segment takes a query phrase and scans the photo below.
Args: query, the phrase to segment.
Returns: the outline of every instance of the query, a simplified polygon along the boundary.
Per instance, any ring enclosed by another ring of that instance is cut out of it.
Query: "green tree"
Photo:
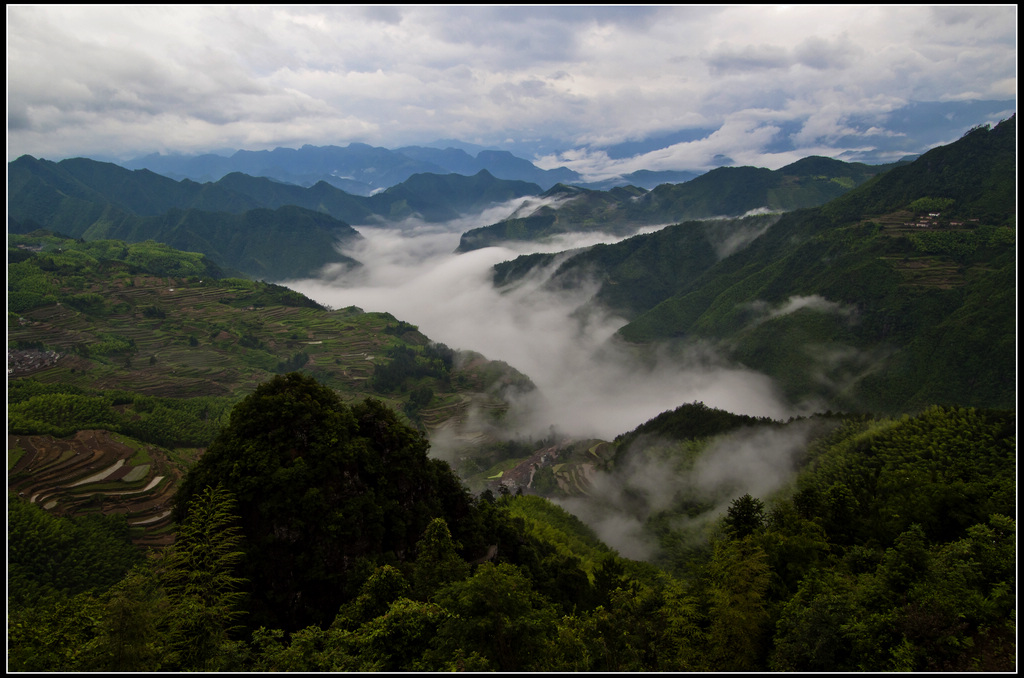
[[[361,626],[354,635],[358,643],[360,670],[374,671],[422,670],[427,671],[444,670],[447,665],[434,666],[430,660],[424,658],[441,627],[451,617],[450,613],[437,604],[400,598],[390,604],[385,613]]]
[[[410,588],[406,579],[398,569],[390,565],[384,565],[377,568],[361,587],[359,594],[355,599],[342,607],[332,626],[338,628],[352,628],[386,613],[390,604],[409,593]]]
[[[844,629],[855,613],[850,596],[850,579],[835,571],[813,573],[804,579],[796,593],[782,609],[774,638],[775,647],[770,662],[771,669],[777,671],[853,671],[858,669],[852,662],[853,646]]]
[[[556,607],[532,589],[532,584],[519,568],[506,563],[499,564],[483,563],[472,577],[449,585],[436,594],[435,601],[452,615],[439,630],[434,657],[435,666],[440,657],[451,657],[457,648],[487,658],[490,670],[511,671],[544,670],[549,664],[552,639],[557,631]]]
[[[446,463],[427,457],[428,442],[421,433],[403,424],[392,410],[374,399],[348,407],[334,391],[306,375],[291,372],[262,384],[232,410],[230,421],[182,483],[176,509],[205,487],[221,483],[237,497],[240,522],[248,544],[244,576],[250,580],[250,625],[295,631],[313,624],[325,626],[335,618],[341,605],[357,595],[360,587],[378,565],[410,559],[430,520],[442,516],[450,525],[471,523],[472,499]]]
[[[766,596],[770,579],[770,573],[765,552],[750,537],[716,542],[710,568],[711,579],[710,602],[711,626],[708,633],[708,652],[712,670],[744,671],[759,670],[769,619]]]
[[[99,633],[96,644],[96,670],[127,672],[144,672],[160,670],[166,651],[166,637],[159,626],[168,612],[168,597],[150,566],[138,566],[104,595],[102,617],[99,623]]]
[[[725,528],[732,538],[741,539],[761,529],[764,522],[764,503],[759,499],[753,497],[748,493],[732,501],[727,511],[725,522]]]
[[[243,538],[234,513],[235,503],[230,493],[222,487],[207,487],[189,503],[185,519],[179,528],[175,543],[166,561],[163,577],[170,605],[168,625],[173,664],[188,670],[208,670],[218,668],[219,656],[229,643],[231,633],[239,628],[237,622],[244,612],[241,606],[245,594],[240,590],[246,581],[235,574],[244,556],[242,548]]]
[[[435,518],[428,526],[422,538],[417,545],[417,554],[413,568],[413,585],[417,598],[428,601],[435,590],[448,583],[465,579],[470,574],[470,567],[459,555],[446,522],[441,518]]]

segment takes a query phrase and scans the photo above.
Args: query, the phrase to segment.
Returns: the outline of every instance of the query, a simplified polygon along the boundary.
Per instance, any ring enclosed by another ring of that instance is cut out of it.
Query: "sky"
[[[125,160],[154,152],[193,153],[360,142],[390,148],[448,139],[511,150],[543,167],[568,166],[593,179],[636,170],[705,169],[724,162],[777,168],[811,154],[847,157],[913,131],[893,125],[892,113],[919,102],[1012,101],[1016,99],[1016,6],[487,6],[7,6],[8,161],[25,153],[52,160],[78,156]],[[912,140],[891,153],[923,152]],[[955,137],[927,140],[930,145],[952,142],[964,131],[958,128]]]

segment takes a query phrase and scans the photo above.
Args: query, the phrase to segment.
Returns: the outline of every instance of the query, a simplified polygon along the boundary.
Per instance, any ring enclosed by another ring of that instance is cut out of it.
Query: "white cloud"
[[[287,283],[292,288],[333,307],[357,306],[369,311],[385,311],[419,326],[427,336],[455,348],[477,351],[493,360],[503,360],[528,376],[537,384],[540,398],[531,404],[534,417],[523,425],[533,432],[545,432],[552,425],[571,433],[613,438],[667,409],[696,400],[735,412],[777,417],[792,415],[768,378],[722,361],[709,346],[694,346],[682,355],[640,357],[608,340],[625,321],[596,312],[581,318],[572,314],[597,291],[586,284],[559,294],[544,289],[544,272],[502,293],[491,287],[491,266],[525,251],[557,251],[609,241],[608,235],[567,236],[544,245],[528,244],[517,250],[495,247],[454,255],[460,234],[472,227],[491,223],[512,212],[517,202],[447,226],[406,223],[400,228],[359,228],[365,238],[350,254],[367,265],[360,270]]]
[[[796,295],[775,306],[763,301],[756,301],[749,304],[750,309],[754,312],[755,316],[752,322],[759,323],[795,313],[800,310],[807,309],[815,312],[831,314],[847,317],[852,322],[856,321],[856,308],[826,299],[820,295],[812,295],[804,296]]]
[[[56,158],[82,154],[128,157],[166,148],[196,152],[234,145],[341,144],[358,141],[393,147],[455,136],[487,143],[542,137],[565,140],[564,150],[600,140],[609,143],[692,126],[723,128],[713,140],[684,146],[651,161],[707,164],[708,155],[746,156],[756,163],[779,123],[809,118],[800,143],[818,146],[842,130],[843,120],[826,107],[852,115],[882,99],[897,102],[1016,97],[1016,7],[929,7],[600,7],[102,6],[8,6],[8,63],[9,159],[24,153]],[[760,126],[750,126],[751,112],[763,112]]]

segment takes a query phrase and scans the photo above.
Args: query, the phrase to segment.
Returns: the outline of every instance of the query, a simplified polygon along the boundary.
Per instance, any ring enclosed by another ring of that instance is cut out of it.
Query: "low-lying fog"
[[[453,254],[463,231],[500,221],[521,204],[522,200],[497,207],[477,216],[443,224],[408,221],[387,227],[369,226],[356,227],[364,240],[344,252],[364,263],[364,268],[325,270],[321,278],[286,282],[288,286],[334,309],[354,305],[366,311],[385,311],[416,325],[430,338],[453,348],[475,350],[490,359],[504,361],[530,377],[540,390],[540,403],[532,403],[535,416],[519,434],[547,433],[551,426],[573,436],[612,439],[664,411],[694,400],[736,413],[785,419],[794,412],[780,399],[768,377],[723,363],[709,347],[692,349],[684,358],[662,357],[644,364],[607,341],[625,321],[620,318],[591,314],[583,321],[572,314],[595,291],[591,288],[556,294],[542,290],[543,275],[538,275],[512,290],[500,292],[491,286],[492,265],[526,253],[559,251],[618,240],[601,234],[575,234],[546,244],[526,243]]]

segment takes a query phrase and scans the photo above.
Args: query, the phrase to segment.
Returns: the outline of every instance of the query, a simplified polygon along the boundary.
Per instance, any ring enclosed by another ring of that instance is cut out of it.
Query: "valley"
[[[626,625],[659,649],[651,657],[622,659],[606,646],[585,667],[647,670],[891,666],[895,649],[914,642],[919,667],[1007,666],[1012,652],[1012,542],[1015,499],[1015,218],[1008,158],[1015,137],[1006,123],[858,182],[832,180],[844,194],[815,208],[642,227],[643,219],[595,229],[539,231],[523,240],[462,249],[467,226],[514,204],[486,199],[487,208],[443,225],[396,201],[398,222],[373,222],[332,243],[328,267],[299,259],[289,270],[322,274],[270,283],[239,277],[212,256],[225,244],[184,252],[151,239],[114,240],[98,221],[69,238],[26,218],[8,236],[8,488],[15,556],[10,568],[19,620],[14,633],[20,667],[50,666],[35,634],[71,613],[95,640],[75,666],[107,666],[102,643],[122,643],[126,632],[90,626],[83,615],[148,609],[121,597],[152,595],[177,615],[194,603],[174,587],[204,565],[181,564],[190,550],[216,549],[255,585],[247,598],[226,594],[230,614],[251,615],[199,664],[168,653],[118,664],[340,669],[445,667],[474,637],[451,619],[493,619],[466,601],[493,602],[498,591],[520,591],[519,620],[536,614],[536,662],[480,644],[480,667],[574,666],[544,639],[585,629],[594,642],[616,643],[603,625]],[[862,647],[841,622],[824,623],[839,645],[824,654],[804,643],[807,616],[837,598],[884,651]],[[404,655],[374,660],[373,631],[413,608],[430,627]],[[943,628],[956,619],[972,643],[936,643],[920,609]],[[736,631],[750,627],[763,639],[739,659],[721,655]],[[268,215],[251,209],[240,219],[206,215],[228,230]],[[110,572],[84,575],[92,548],[104,553]],[[124,579],[125,566],[143,552],[152,559]],[[446,214],[442,188],[434,181],[435,215]],[[102,200],[71,219],[81,226],[90,219]],[[651,613],[680,625],[642,626]],[[147,636],[176,647],[152,622]],[[254,538],[245,561],[236,534]],[[435,607],[463,612],[439,622]],[[902,641],[884,631],[895,618]],[[147,223],[123,211],[123,225]]]

